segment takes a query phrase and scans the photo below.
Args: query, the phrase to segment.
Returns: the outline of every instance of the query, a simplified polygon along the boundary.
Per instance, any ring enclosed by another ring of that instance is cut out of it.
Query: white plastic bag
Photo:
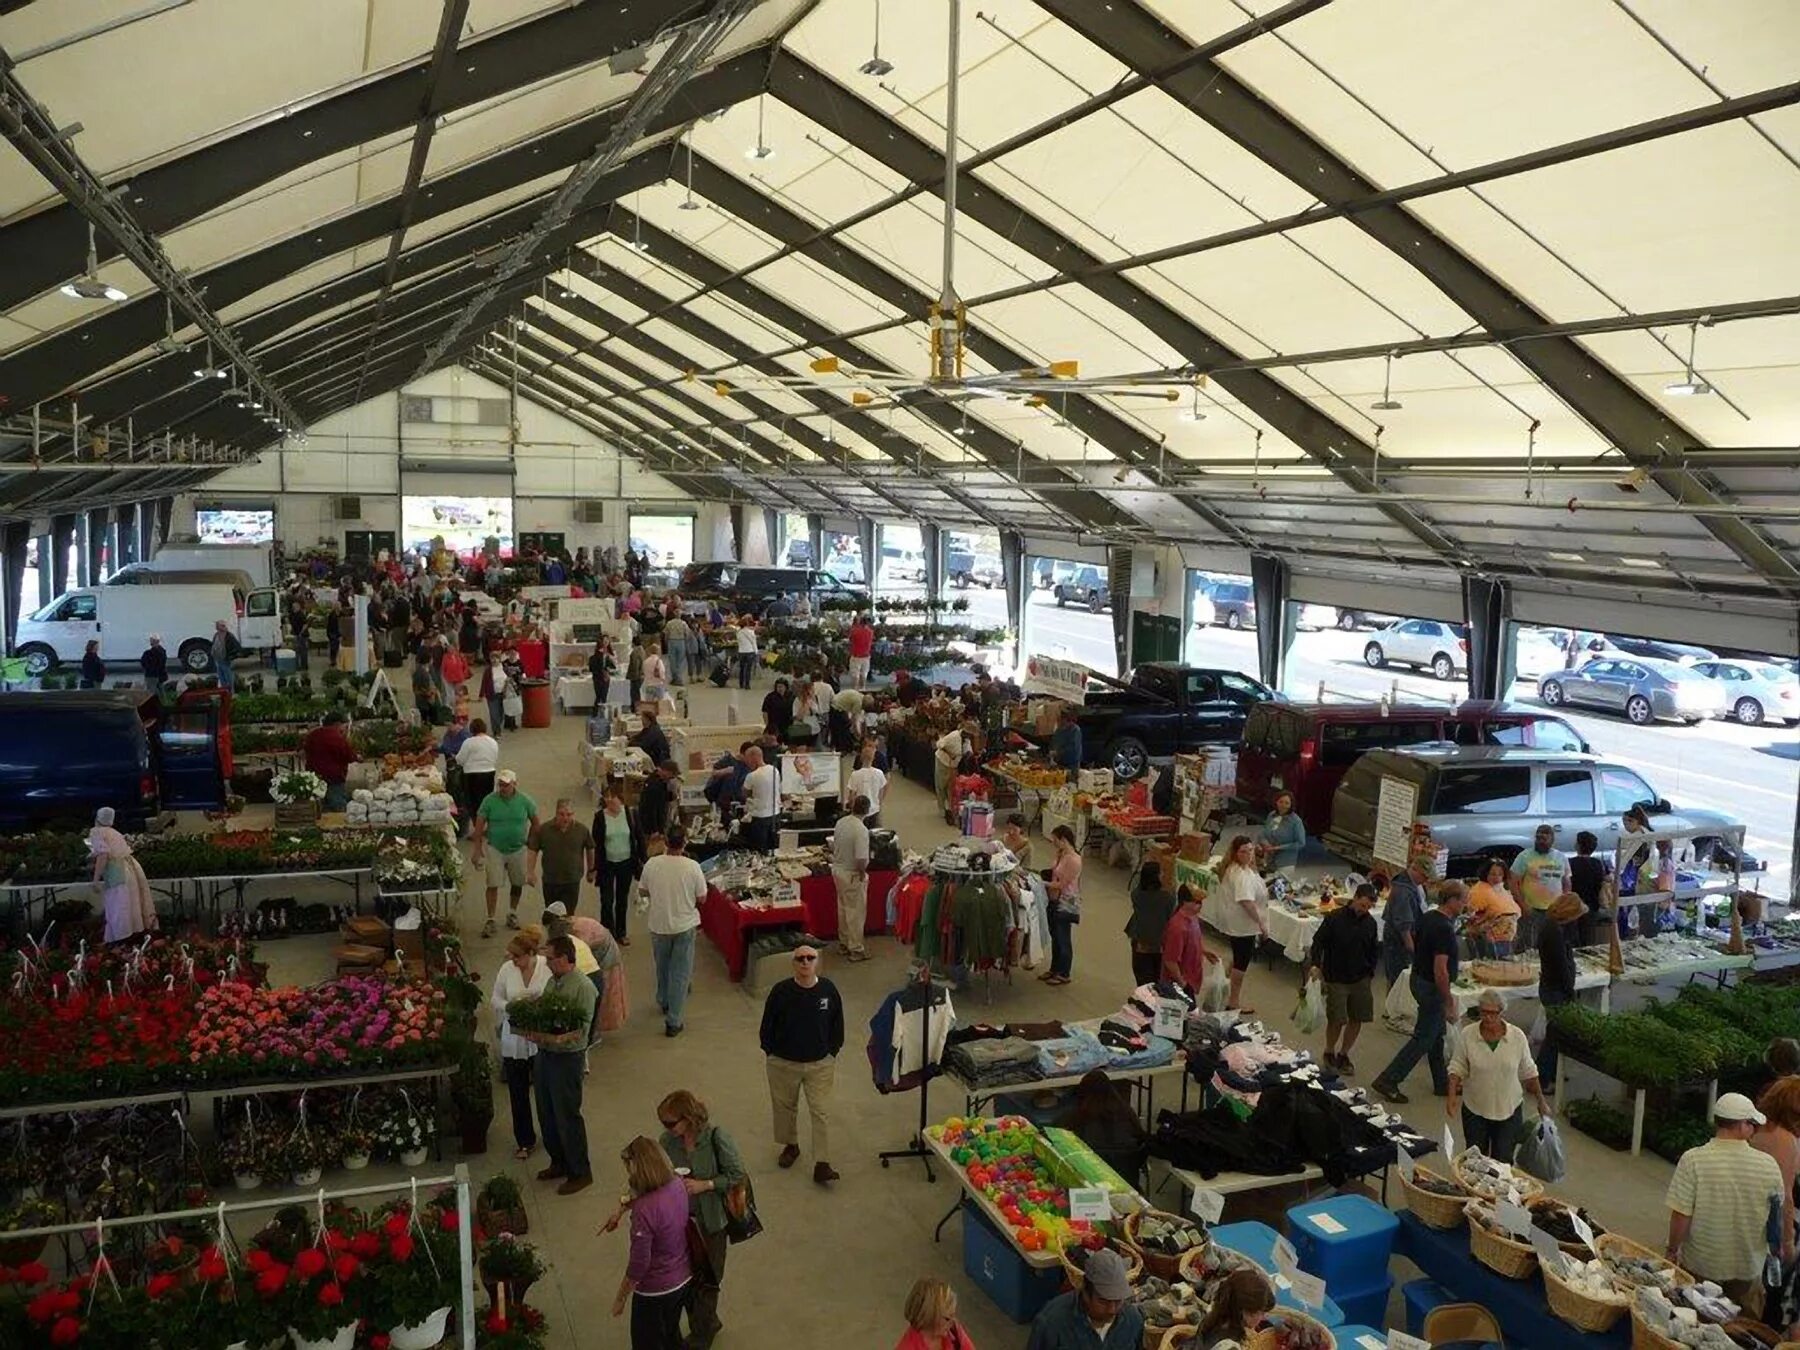
[[[1199,1006],[1202,1011],[1215,1012],[1223,1010],[1229,999],[1229,979],[1223,959],[1206,963],[1202,981],[1198,992]]]
[[[1315,977],[1308,979],[1293,1014],[1293,1020],[1298,1031],[1304,1034],[1311,1034],[1323,1027],[1325,1020],[1325,1005],[1321,980]]]
[[[1416,1020],[1417,1012],[1417,1003],[1411,992],[1409,981],[1403,978],[1393,982],[1385,1001],[1383,1012],[1383,1022],[1390,1030],[1410,1032]]]
[[[1514,1162],[1521,1170],[1548,1183],[1558,1183],[1566,1176],[1566,1151],[1555,1120],[1540,1117],[1527,1132],[1517,1151]]]

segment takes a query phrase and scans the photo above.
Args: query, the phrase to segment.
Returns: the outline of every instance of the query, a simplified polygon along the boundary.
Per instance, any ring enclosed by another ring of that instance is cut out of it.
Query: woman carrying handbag
[[[727,1200],[735,1188],[748,1185],[747,1171],[733,1139],[720,1128],[710,1123],[706,1105],[688,1090],[671,1092],[657,1106],[663,1131],[660,1141],[678,1174],[684,1177],[690,1205],[690,1226],[698,1230],[698,1244],[704,1249],[704,1261],[694,1262],[694,1281],[688,1305],[689,1335],[687,1344],[702,1350],[709,1345],[722,1327],[717,1308],[729,1244]]]

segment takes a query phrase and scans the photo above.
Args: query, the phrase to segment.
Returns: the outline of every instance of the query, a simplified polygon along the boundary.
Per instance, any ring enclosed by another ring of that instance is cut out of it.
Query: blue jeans
[[[668,641],[667,660],[670,676],[670,683],[675,686],[685,685],[687,675],[687,664],[688,656],[686,640]]]
[[[683,1015],[693,969],[696,930],[690,929],[677,935],[652,934],[652,947],[656,978],[656,1002],[664,1012],[666,1028],[681,1028],[684,1024]]]
[[[1067,978],[1071,974],[1073,954],[1072,934],[1077,918],[1068,912],[1060,905],[1053,902],[1049,910],[1048,919],[1050,938],[1050,973]]]
[[[1523,1137],[1525,1128],[1522,1104],[1506,1120],[1495,1120],[1477,1115],[1465,1105],[1460,1112],[1466,1143],[1492,1158],[1510,1165]]]
[[[1435,983],[1414,974],[1410,980],[1410,989],[1418,1005],[1413,1033],[1378,1077],[1379,1083],[1398,1088],[1422,1058],[1427,1060],[1434,1090],[1441,1094],[1449,1089],[1444,1043],[1446,1025],[1443,1005]]]

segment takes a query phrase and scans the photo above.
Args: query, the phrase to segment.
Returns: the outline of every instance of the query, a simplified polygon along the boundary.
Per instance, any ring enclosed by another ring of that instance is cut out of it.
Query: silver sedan
[[[1725,690],[1725,714],[1745,725],[1759,725],[1765,722],[1793,723],[1800,720],[1800,677],[1782,665],[1751,660],[1720,659],[1695,663],[1690,669],[1718,680]]]
[[[1540,682],[1539,695],[1551,707],[1574,705],[1621,712],[1634,724],[1647,725],[1658,720],[1680,721],[1691,725],[1722,714],[1728,705],[1722,683],[1690,667],[1651,658],[1611,656],[1589,661],[1576,670],[1550,673]]]

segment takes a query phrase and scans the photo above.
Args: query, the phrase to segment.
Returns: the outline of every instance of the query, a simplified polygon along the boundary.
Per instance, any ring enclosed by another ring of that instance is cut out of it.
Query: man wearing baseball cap
[[[1061,1294],[1045,1305],[1034,1321],[1026,1350],[1124,1350],[1135,1350],[1143,1342],[1144,1316],[1137,1306],[1129,1303],[1131,1294],[1125,1262],[1117,1252],[1105,1249],[1091,1253],[1085,1266],[1083,1284],[1078,1290]]]
[[[517,772],[507,768],[497,772],[495,790],[479,803],[474,824],[471,865],[484,869],[486,917],[481,936],[494,934],[498,889],[503,881],[509,885],[509,909],[506,921],[509,928],[519,927],[517,912],[524,886],[536,884],[536,859],[527,852],[527,844],[535,839],[540,824],[534,802],[517,788]]]
[[[1771,1207],[1780,1216],[1783,1187],[1781,1168],[1771,1156],[1751,1147],[1748,1140],[1765,1119],[1748,1097],[1735,1092],[1722,1095],[1713,1106],[1714,1139],[1681,1155],[1665,1198],[1670,1211],[1667,1256],[1701,1279],[1716,1281],[1752,1320],[1761,1317],[1764,1268],[1770,1251]]]

